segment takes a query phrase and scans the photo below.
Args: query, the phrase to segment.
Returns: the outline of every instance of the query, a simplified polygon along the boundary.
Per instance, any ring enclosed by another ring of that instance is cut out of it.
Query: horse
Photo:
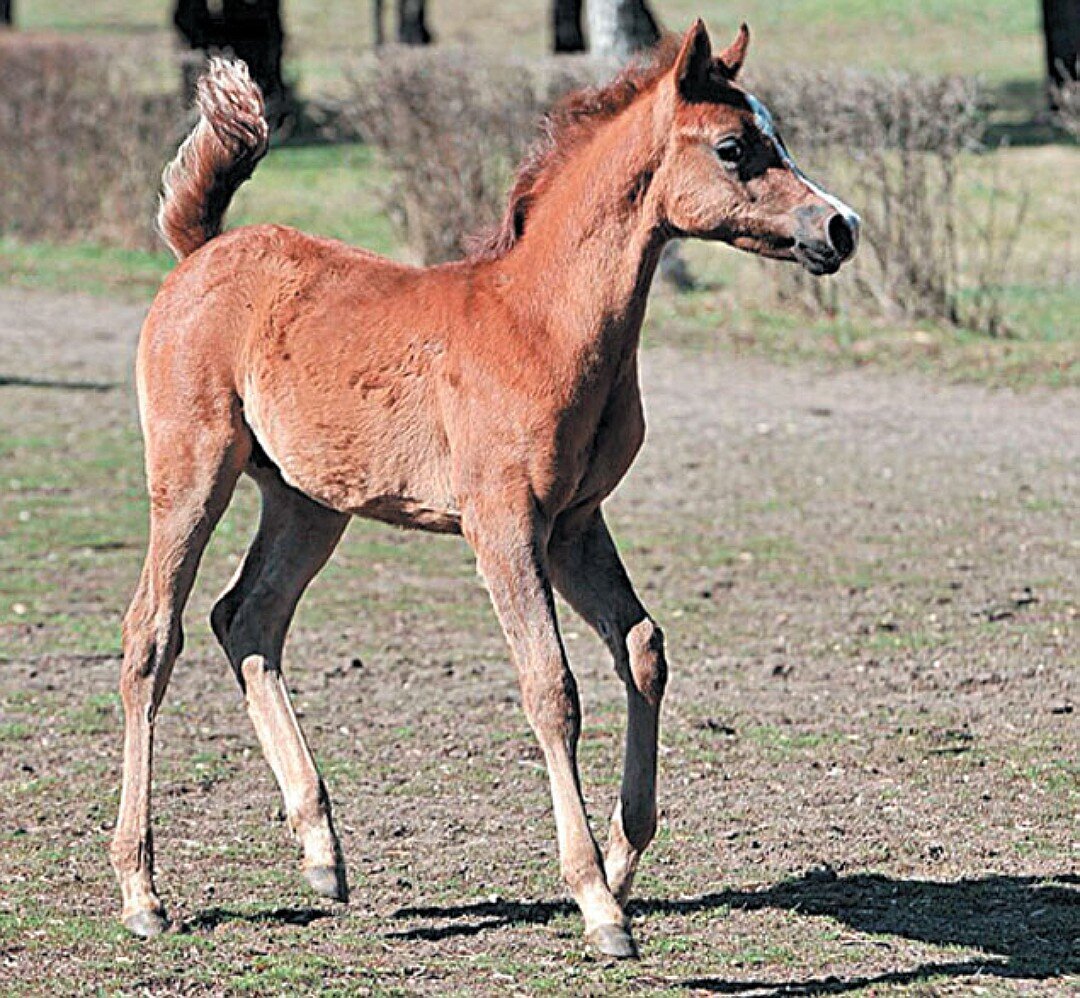
[[[647,296],[662,248],[673,238],[713,239],[764,257],[796,262],[815,275],[834,273],[856,250],[860,222],[855,212],[798,171],[764,105],[738,83],[750,40],[746,24],[718,56],[701,19],[682,38],[670,37],[606,85],[571,93],[548,114],[541,137],[518,169],[501,222],[460,261],[420,268],[274,224],[220,231],[228,202],[268,149],[262,98],[241,62],[214,59],[197,87],[198,121],[164,174],[158,226],[180,262],[164,281],[140,331],[135,382],[144,439],[150,525],[145,561],[124,622],[120,688],[125,720],[123,783],[111,858],[121,888],[123,925],[139,936],[151,937],[169,926],[154,881],[150,799],[154,722],[183,639],[181,618],[202,554],[243,473],[255,480],[263,500],[257,531],[242,564],[211,612],[211,628],[227,655],[302,851],[301,872],[318,896],[347,901],[346,869],[325,785],[293,709],[282,670],[282,650],[295,606],[355,515],[402,527],[462,535],[470,546],[512,653],[524,710],[547,764],[563,879],[582,914],[587,941],[604,956],[636,956],[626,909],[639,860],[656,832],[657,725],[668,672],[662,632],[636,595],[605,522],[602,505],[630,467],[645,438],[637,356]],[[603,638],[626,692],[625,768],[604,852],[590,831],[576,760],[581,704],[556,621],[555,591]]]

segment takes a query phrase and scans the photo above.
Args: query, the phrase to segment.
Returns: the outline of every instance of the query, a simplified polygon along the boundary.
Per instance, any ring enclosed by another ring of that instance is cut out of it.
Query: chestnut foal
[[[302,849],[302,871],[316,893],[345,901],[345,867],[324,785],[293,710],[282,673],[282,648],[295,605],[356,514],[411,528],[463,534],[472,548],[512,651],[526,713],[548,764],[563,877],[583,913],[586,935],[601,952],[618,958],[635,954],[625,909],[639,857],[654,835],[658,715],[667,673],[662,636],[630,585],[600,507],[628,469],[644,439],[636,357],[646,298],[661,249],[671,237],[712,238],[767,257],[798,261],[815,274],[834,272],[856,249],[858,216],[798,173],[762,105],[735,83],[749,44],[747,28],[716,58],[700,20],[682,40],[670,41],[604,88],[571,94],[551,115],[544,137],[519,171],[502,226],[468,260],[416,269],[334,241],[267,224],[218,235],[227,203],[267,149],[261,97],[240,62],[214,61],[199,87],[200,120],[166,172],[159,223],[181,263],[166,280],[141,330],[136,376],[150,496],[150,533],[145,565],[124,622],[121,691],[126,721],[123,787],[112,858],[121,885],[125,926],[146,937],[167,925],[154,882],[149,802],[154,720],[182,642],[181,617],[203,551],[243,472],[256,480],[263,498],[261,521],[243,564],[212,612],[212,626],[230,661]],[[575,763],[581,708],[556,621],[552,587],[604,638],[626,690],[628,709],[624,775],[605,853],[591,835]]]

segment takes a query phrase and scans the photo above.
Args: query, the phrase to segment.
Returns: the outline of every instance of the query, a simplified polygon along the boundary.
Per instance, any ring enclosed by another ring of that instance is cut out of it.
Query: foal
[[[182,643],[181,616],[203,551],[243,472],[256,480],[264,500],[258,531],[240,569],[211,614],[212,629],[228,655],[303,853],[301,870],[316,893],[344,902],[347,877],[326,791],[290,702],[281,667],[282,647],[296,604],[355,514],[417,529],[462,534],[472,547],[513,654],[526,715],[541,745],[549,773],[563,877],[583,913],[586,935],[605,955],[635,954],[624,909],[640,856],[654,835],[658,714],[667,676],[662,636],[630,585],[600,507],[629,468],[644,438],[636,356],[646,297],[662,246],[672,237],[712,238],[764,256],[799,262],[814,274],[833,273],[856,249],[858,216],[798,173],[761,104],[735,84],[749,44],[746,27],[717,58],[700,20],[683,39],[664,43],[648,64],[633,66],[604,88],[571,94],[551,115],[545,135],[518,172],[502,226],[468,260],[422,270],[271,224],[218,235],[228,201],[267,150],[267,131],[260,95],[241,63],[215,60],[199,85],[200,120],[165,173],[159,224],[181,263],[165,281],[143,326],[137,360],[137,384],[150,498],[150,545],[134,597],[124,620],[121,690],[126,722],[122,797],[111,855],[123,895],[123,923],[137,935],[153,936],[167,925],[154,882],[149,803],[154,720]],[[622,787],[603,854],[590,832],[575,763],[581,710],[555,618],[553,586],[604,639],[627,691],[628,719]]]

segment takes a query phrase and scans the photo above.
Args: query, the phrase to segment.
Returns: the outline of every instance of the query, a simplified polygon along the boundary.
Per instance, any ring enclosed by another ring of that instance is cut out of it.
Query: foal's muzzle
[[[853,256],[858,244],[860,221],[858,215],[838,212],[831,208],[816,205],[799,209],[794,248],[795,258],[812,274],[819,276],[835,273],[843,263]]]

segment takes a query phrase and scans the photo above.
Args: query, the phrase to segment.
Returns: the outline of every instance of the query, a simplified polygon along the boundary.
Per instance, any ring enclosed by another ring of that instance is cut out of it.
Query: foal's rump
[[[458,519],[451,496],[448,445],[440,409],[439,389],[448,340],[436,317],[423,315],[416,286],[420,271],[334,241],[308,236],[282,226],[268,225],[237,229],[215,239],[187,258],[168,279],[149,313],[140,342],[139,377],[145,424],[149,426],[169,409],[200,418],[235,403],[264,453],[291,485],[332,509],[430,530],[456,531]]]

